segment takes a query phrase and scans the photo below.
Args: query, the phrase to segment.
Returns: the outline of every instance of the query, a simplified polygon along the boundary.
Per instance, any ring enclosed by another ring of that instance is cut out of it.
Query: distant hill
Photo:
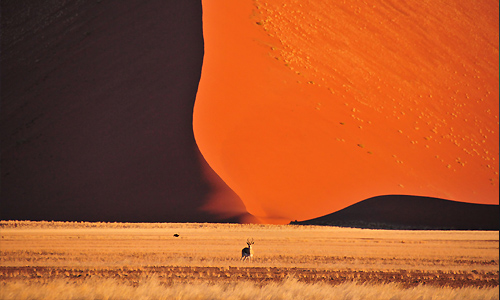
[[[499,205],[474,204],[447,200],[437,198],[403,195],[385,195],[367,199],[333,213],[317,218],[304,221],[295,221],[290,224],[305,225],[323,225],[360,228],[383,229],[434,230],[499,230]]]

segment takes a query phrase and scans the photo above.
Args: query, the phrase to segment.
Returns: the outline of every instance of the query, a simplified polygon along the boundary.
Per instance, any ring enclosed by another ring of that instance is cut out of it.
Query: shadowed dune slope
[[[44,1],[1,1],[2,52],[1,63],[1,187],[0,218],[5,219],[116,221],[239,221],[246,211],[238,197],[214,174],[200,157],[192,132],[192,112],[203,60],[202,12],[201,1]],[[221,193],[232,199],[233,207],[221,213],[203,209],[212,195]]]
[[[389,229],[442,229],[465,230],[499,230],[499,205],[474,204],[447,200],[437,198],[402,195],[385,195],[364,200],[334,213],[314,219],[291,223],[303,225],[326,225],[347,227]]]

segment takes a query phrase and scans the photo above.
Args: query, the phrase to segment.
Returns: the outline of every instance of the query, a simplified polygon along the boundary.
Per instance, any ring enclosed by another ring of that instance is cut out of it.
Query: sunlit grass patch
[[[285,299],[368,299],[376,300],[389,299],[422,300],[431,299],[435,300],[462,299],[483,299],[488,300],[499,299],[499,288],[477,288],[473,287],[461,288],[419,286],[412,288],[403,288],[397,284],[378,284],[374,285],[351,282],[335,285],[331,285],[324,283],[304,283],[293,277],[289,277],[280,282],[261,284],[248,281],[211,283],[204,281],[185,283],[162,284],[155,276],[150,278],[144,278],[135,286],[112,279],[99,280],[91,279],[80,282],[72,282],[64,280],[56,280],[45,283],[32,283],[21,281],[3,282],[0,287],[0,299],[14,299],[18,300],[29,299],[159,299]]]

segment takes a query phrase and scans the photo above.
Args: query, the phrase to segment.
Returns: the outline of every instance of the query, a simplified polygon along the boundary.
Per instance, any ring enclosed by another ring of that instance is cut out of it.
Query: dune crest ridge
[[[248,211],[263,222],[284,223],[296,219],[307,219],[341,209],[362,199],[385,194],[406,194],[435,197],[474,203],[498,204],[498,3],[483,1],[472,3],[464,0],[428,2],[414,1],[409,3],[352,1],[346,4],[315,1],[266,1],[256,0],[228,4],[221,1],[203,1],[203,22],[205,54],[194,114],[195,138],[204,157],[221,178],[240,196]]]

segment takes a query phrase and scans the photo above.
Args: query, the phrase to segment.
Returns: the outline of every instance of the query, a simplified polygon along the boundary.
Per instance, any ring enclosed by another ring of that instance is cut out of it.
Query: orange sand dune
[[[498,99],[499,95],[498,56],[498,1],[411,1],[405,4],[394,1],[349,1],[345,4],[315,0],[299,1],[255,0],[238,1],[204,0],[203,22],[205,53],[201,78],[194,111],[194,128],[196,140],[204,157],[221,178],[240,196],[249,212],[264,222],[280,223],[316,217],[345,207],[363,199],[382,194],[406,194],[436,197],[475,203],[498,204]]]

